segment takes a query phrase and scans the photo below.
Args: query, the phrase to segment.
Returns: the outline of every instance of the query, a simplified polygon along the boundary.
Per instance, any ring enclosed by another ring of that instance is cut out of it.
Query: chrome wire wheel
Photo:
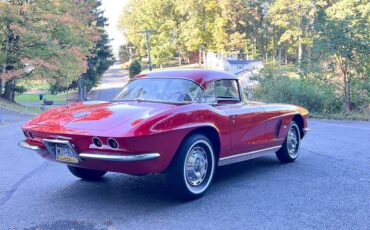
[[[296,158],[298,153],[299,147],[299,143],[300,139],[299,132],[297,125],[293,124],[295,125],[290,126],[287,137],[287,147],[290,157],[295,158]]]
[[[206,175],[208,164],[206,151],[202,148],[204,147],[196,146],[191,151],[187,156],[186,159],[185,167],[185,171],[187,182],[193,186],[196,186],[203,182],[204,179]]]
[[[187,187],[191,192],[196,194],[201,193],[206,190],[210,183],[214,172],[214,166],[215,162],[213,153],[212,148],[206,141],[202,140],[198,140],[190,147],[185,159],[184,166],[184,177]]]

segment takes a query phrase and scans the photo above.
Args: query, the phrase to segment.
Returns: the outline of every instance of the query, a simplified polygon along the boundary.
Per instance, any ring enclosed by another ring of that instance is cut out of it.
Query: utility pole
[[[145,33],[146,37],[147,46],[148,58],[148,66],[150,71],[152,71],[152,67],[151,56],[150,51],[151,53],[150,40],[150,36],[155,32],[156,32],[155,30],[151,29],[146,29],[146,30],[138,32],[139,33]]]
[[[129,61],[131,64],[132,60],[132,50],[133,46],[132,45],[128,45],[127,48],[129,50],[129,54],[130,58],[129,56]]]

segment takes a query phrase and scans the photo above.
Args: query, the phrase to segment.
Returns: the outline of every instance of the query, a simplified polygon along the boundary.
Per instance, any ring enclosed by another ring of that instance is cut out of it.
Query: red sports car
[[[80,102],[50,110],[28,121],[22,128],[26,139],[18,143],[22,147],[33,150],[46,159],[63,163],[67,165],[72,174],[82,179],[93,180],[100,178],[108,171],[140,175],[152,173],[164,173],[176,194],[188,199],[200,197],[208,188],[213,178],[216,167],[255,158],[274,151],[281,162],[292,162],[297,158],[301,140],[308,129],[307,124],[308,111],[301,107],[284,104],[267,104],[249,101],[243,92],[237,77],[229,73],[207,70],[176,70],[152,72],[138,75],[129,82],[113,101],[100,101]]]

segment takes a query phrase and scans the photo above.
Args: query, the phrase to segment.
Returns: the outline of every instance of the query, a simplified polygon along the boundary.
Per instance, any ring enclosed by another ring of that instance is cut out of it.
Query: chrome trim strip
[[[219,159],[218,166],[221,166],[239,162],[255,158],[263,156],[269,153],[277,150],[282,147],[280,146],[275,146],[273,147],[267,148],[253,151],[230,156],[221,158]]]
[[[65,144],[70,145],[70,142],[67,140],[53,139],[43,139],[43,142],[48,142],[52,143]]]
[[[42,149],[40,147],[33,145],[28,144],[27,142],[23,140],[23,141],[18,142],[18,146],[22,147],[23,148],[35,151],[42,151]]]
[[[55,135],[55,138],[59,139],[72,140],[72,138],[70,137],[68,137],[60,135]]]
[[[110,161],[123,162],[127,162],[142,161],[155,159],[159,157],[161,155],[158,153],[148,153],[144,154],[128,155],[110,155],[104,154],[86,153],[80,153],[79,156],[84,159],[90,159],[101,160]]]
[[[312,130],[309,128],[304,128],[303,131],[306,132]]]

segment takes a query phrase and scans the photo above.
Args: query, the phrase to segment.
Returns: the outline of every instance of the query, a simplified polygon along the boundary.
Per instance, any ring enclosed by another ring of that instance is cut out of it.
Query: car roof
[[[194,81],[199,84],[199,85],[205,89],[207,88],[208,84],[216,80],[225,79],[233,79],[237,80],[238,78],[234,75],[230,73],[212,70],[204,69],[177,69],[175,70],[155,71],[149,72],[145,72],[134,77],[137,78],[183,78],[188,79]]]

